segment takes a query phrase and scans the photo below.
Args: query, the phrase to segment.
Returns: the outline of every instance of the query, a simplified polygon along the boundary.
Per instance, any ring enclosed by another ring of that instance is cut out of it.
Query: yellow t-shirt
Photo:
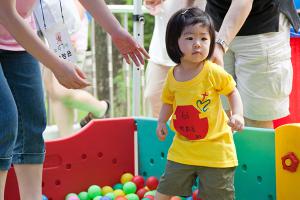
[[[168,104],[173,104],[173,113],[171,119],[171,129],[176,133],[168,153],[168,160],[174,161],[179,163],[191,165],[223,168],[237,166],[238,163],[231,129],[227,124],[228,119],[224,110],[223,110],[220,98],[220,94],[227,95],[233,91],[236,85],[231,75],[226,72],[223,68],[209,61],[206,61],[201,71],[197,76],[190,80],[182,82],[176,81],[173,74],[174,66],[169,70],[162,94],[162,102]]]

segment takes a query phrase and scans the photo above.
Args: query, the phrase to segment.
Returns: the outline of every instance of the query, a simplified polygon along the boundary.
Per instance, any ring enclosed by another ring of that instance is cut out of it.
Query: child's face
[[[198,24],[192,25],[185,27],[179,39],[178,40],[178,44],[180,49],[183,54],[182,58],[181,56],[181,61],[196,62],[200,62],[206,59],[209,53],[210,44],[211,40],[208,28],[199,23]]]

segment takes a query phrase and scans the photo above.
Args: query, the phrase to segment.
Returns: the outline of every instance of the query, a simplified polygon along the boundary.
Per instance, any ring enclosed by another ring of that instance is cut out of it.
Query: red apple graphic
[[[173,119],[173,123],[174,127],[177,132],[190,140],[197,140],[202,139],[207,135],[208,129],[208,119],[206,118],[200,118],[199,114],[201,113],[193,106],[191,105],[186,105],[184,106],[177,106],[177,107],[174,114],[176,117],[176,119]]]

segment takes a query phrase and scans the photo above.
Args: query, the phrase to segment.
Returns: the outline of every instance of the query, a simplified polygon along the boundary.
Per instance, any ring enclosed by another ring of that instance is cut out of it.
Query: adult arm
[[[149,56],[145,49],[140,46],[132,37],[120,24],[111,12],[107,6],[104,0],[79,0],[84,7],[89,11],[96,21],[105,31],[109,33],[115,46],[116,46],[127,62],[127,63],[131,63],[129,57],[133,60],[136,65],[144,64],[144,60],[143,56],[149,59]]]
[[[71,63],[62,59],[58,57],[44,45],[42,41],[38,37],[32,29],[25,23],[24,19],[20,16],[16,10],[16,0],[1,0],[0,13],[0,23],[9,31],[11,35],[13,35],[17,42],[22,46],[31,54],[40,61],[53,72],[56,77],[61,84],[68,88],[85,88],[88,84],[84,79],[84,74]]]
[[[219,38],[225,41],[228,46],[237,34],[246,20],[252,8],[253,0],[233,0],[220,28],[218,35],[217,33],[217,38]],[[222,66],[224,65],[223,60],[224,51],[221,45],[217,44],[214,52],[212,56],[212,61]]]

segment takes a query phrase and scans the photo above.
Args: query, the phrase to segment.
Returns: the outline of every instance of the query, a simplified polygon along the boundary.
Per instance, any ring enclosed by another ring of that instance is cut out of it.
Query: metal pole
[[[96,56],[95,38],[95,23],[93,18],[92,17],[91,26],[91,43],[92,59],[92,78],[93,94],[96,98],[98,98],[98,94],[97,87],[98,89],[97,83],[97,79],[96,72],[97,74],[96,67],[96,59],[95,54]]]
[[[126,91],[127,107],[126,116],[130,116],[131,112],[131,100],[130,95],[131,91],[130,84],[130,77],[131,79],[130,72],[130,65],[125,62],[125,59],[123,59],[123,67],[125,74],[125,79],[124,77],[126,87]],[[128,32],[128,13],[125,13],[124,16],[124,27]]]
[[[142,0],[134,0],[133,22],[133,35],[140,45],[143,46],[143,39],[144,31],[143,33],[144,18],[142,10]],[[143,66],[138,67],[134,65],[133,68],[133,90],[132,94],[133,100],[133,107],[132,105],[133,112],[133,116],[139,116],[140,114],[141,93],[140,89],[141,81],[141,70]]]
[[[113,66],[112,49],[112,42],[111,38],[109,34],[107,34],[107,45],[108,63],[109,81],[109,92],[110,106],[110,116],[113,117],[114,115],[114,94],[113,77]]]

